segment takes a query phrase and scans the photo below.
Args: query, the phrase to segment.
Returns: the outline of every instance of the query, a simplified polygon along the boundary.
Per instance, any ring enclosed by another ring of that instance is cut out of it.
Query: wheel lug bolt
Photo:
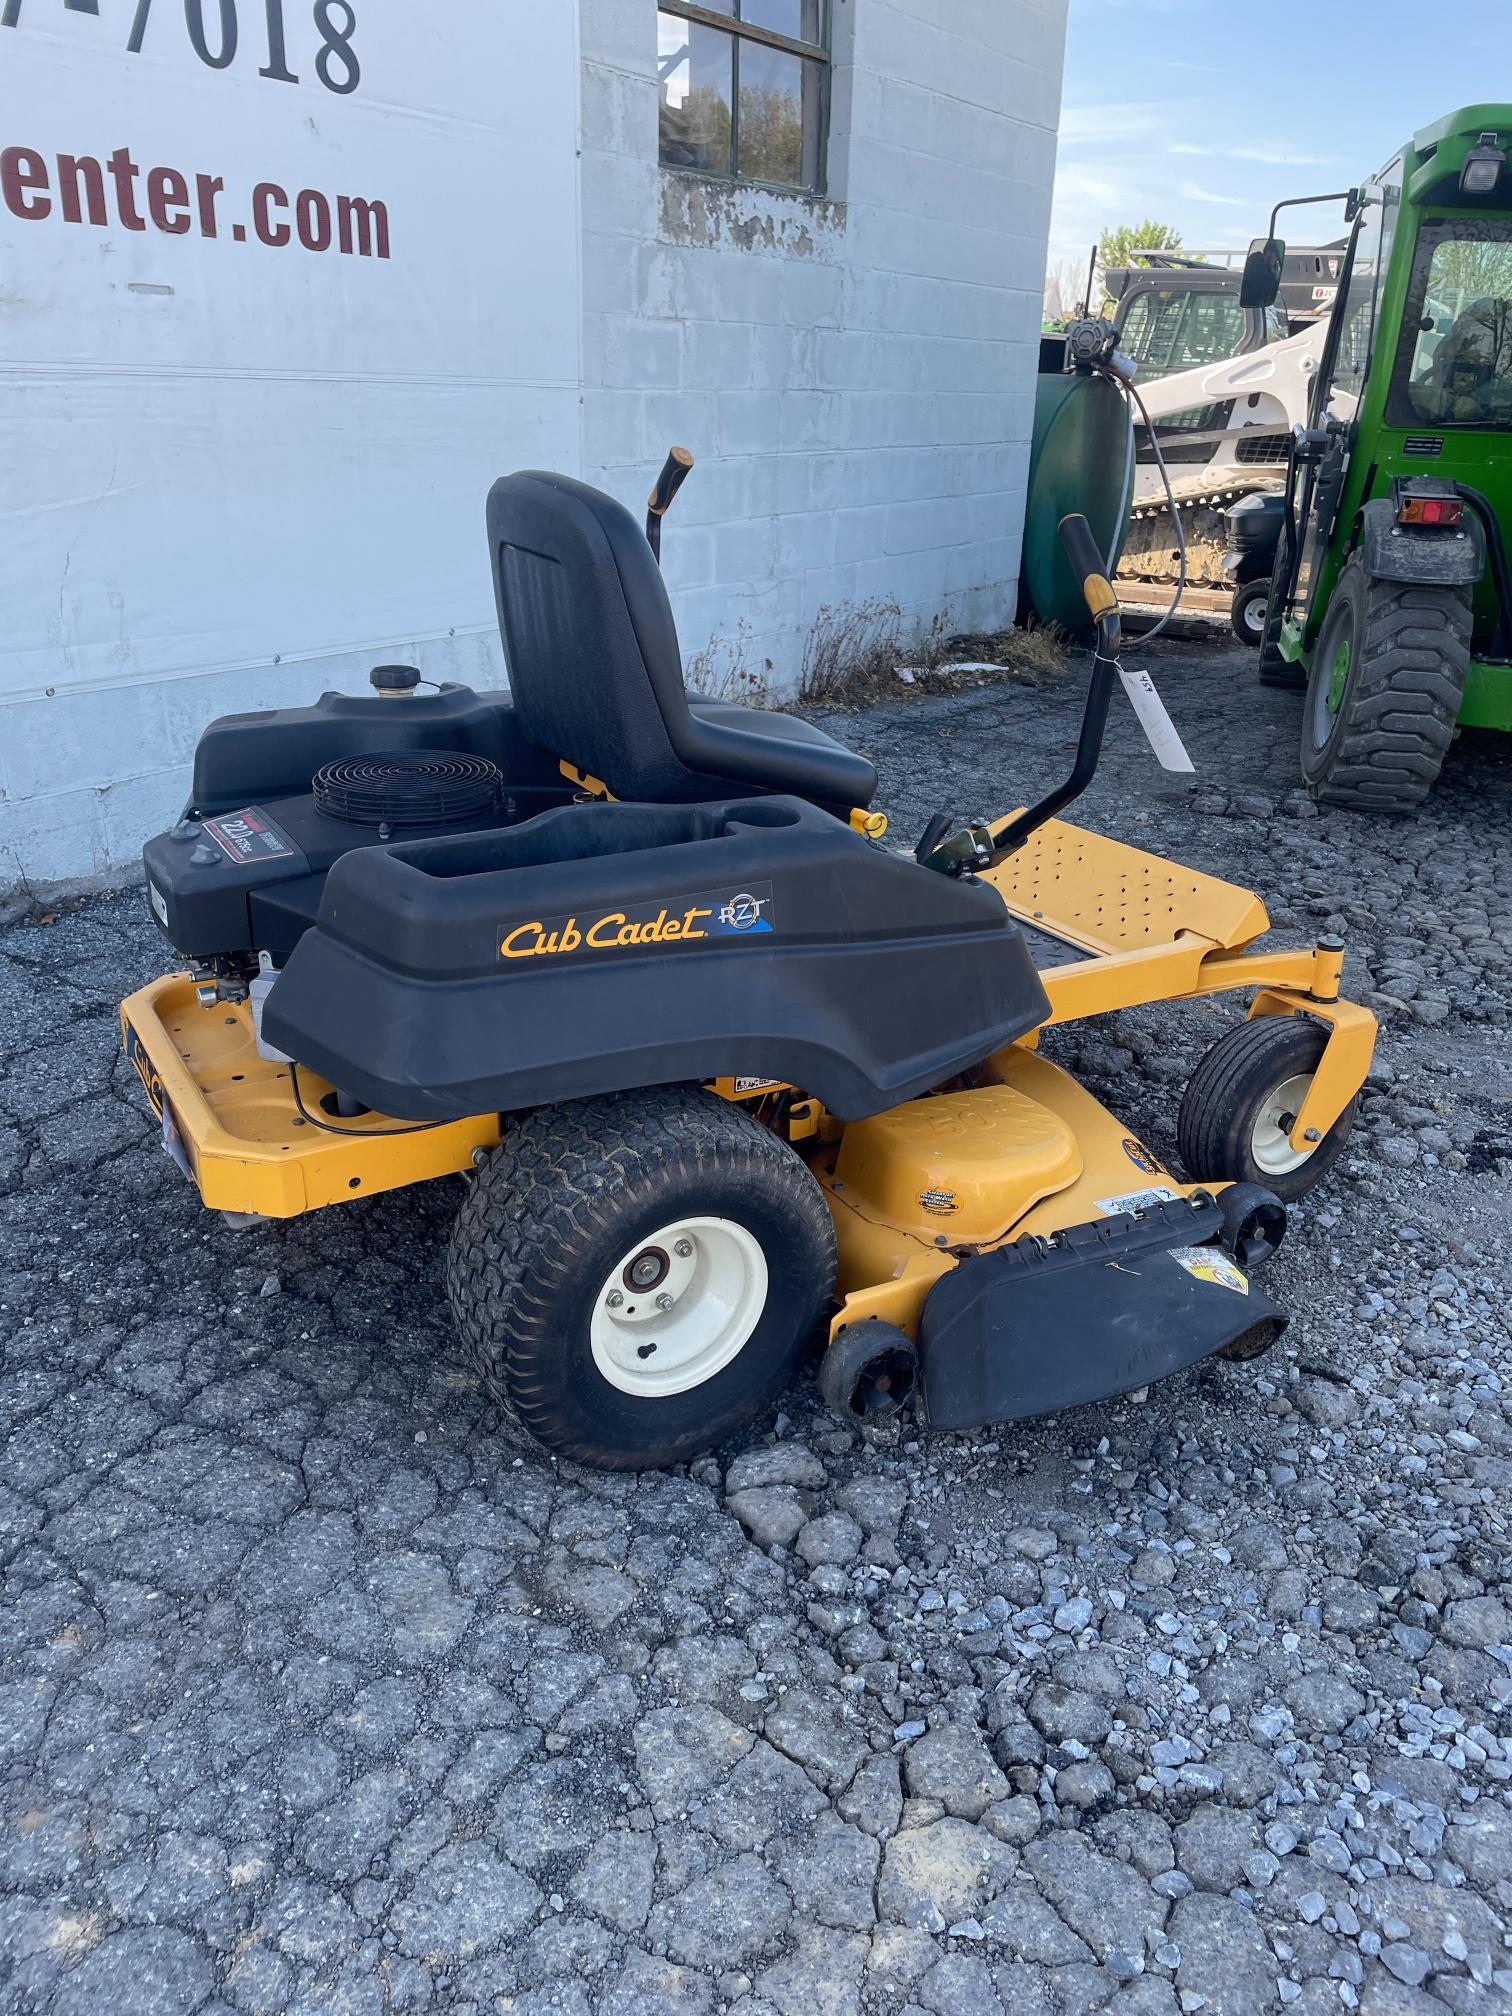
[[[609,1308],[617,1308],[623,1305],[624,1297],[620,1290],[616,1289],[610,1291],[606,1299]]]
[[[655,1305],[660,1311],[669,1311],[674,1305],[672,1296],[665,1292],[657,1295]]]
[[[685,1259],[691,1257],[693,1250],[692,1242],[685,1238],[675,1241],[674,1251],[677,1256]]]

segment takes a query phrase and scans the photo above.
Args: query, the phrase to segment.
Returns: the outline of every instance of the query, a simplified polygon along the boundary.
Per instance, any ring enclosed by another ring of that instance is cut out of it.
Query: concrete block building
[[[15,303],[0,327],[1,501],[9,534],[0,556],[0,886],[115,879],[183,801],[195,736],[217,714],[362,689],[371,662],[404,658],[435,680],[503,681],[481,508],[493,476],[524,465],[574,470],[636,506],[673,441],[699,458],[667,529],[665,561],[693,683],[733,693],[789,693],[846,650],[1008,621],[1014,608],[1067,0],[453,0],[444,10],[260,0],[152,16],[141,37],[112,15],[28,0],[0,25],[0,59],[21,91],[0,151],[0,253]]]

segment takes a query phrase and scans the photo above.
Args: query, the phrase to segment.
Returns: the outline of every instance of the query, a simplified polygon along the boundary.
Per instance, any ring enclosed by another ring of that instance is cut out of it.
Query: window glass
[[[664,166],[812,191],[823,189],[828,70],[823,0],[720,0],[716,11],[728,16],[727,28],[674,11],[681,0],[673,0],[657,11],[660,94],[660,159]],[[818,52],[812,57],[781,49],[760,38],[767,32],[813,43]]]
[[[1140,363],[1142,380],[1149,381],[1200,365],[1224,360],[1236,352],[1243,337],[1244,317],[1235,294],[1197,293],[1178,289],[1140,292],[1131,303],[1123,326],[1121,347]]]
[[[1136,294],[1130,303],[1120,329],[1120,347],[1128,354],[1141,362],[1145,355],[1145,346],[1148,340],[1151,312],[1150,297],[1145,294]]]
[[[768,29],[792,38],[818,44],[820,40],[820,0],[741,0],[740,17],[745,22]]]
[[[1351,421],[1356,414],[1371,359],[1380,292],[1390,258],[1400,200],[1400,189],[1387,179],[1367,190],[1367,209],[1361,223],[1346,295],[1334,310],[1342,319],[1333,375],[1328,389],[1327,410],[1336,419]]]
[[[742,40],[739,46],[739,103],[738,174],[750,179],[812,187],[817,178],[819,64],[750,40]]]
[[[1236,294],[1193,294],[1188,297],[1187,310],[1182,323],[1176,368],[1183,369],[1223,360],[1235,354],[1243,338],[1244,316]]]
[[[660,82],[660,158],[663,164],[729,176],[732,172],[733,38],[721,31],[665,13],[658,13],[658,67]]]
[[[1503,428],[1512,422],[1512,225],[1477,223],[1451,227],[1457,235],[1441,237],[1427,249],[1426,278],[1416,277],[1402,338],[1403,353],[1408,356],[1404,402],[1413,421]]]

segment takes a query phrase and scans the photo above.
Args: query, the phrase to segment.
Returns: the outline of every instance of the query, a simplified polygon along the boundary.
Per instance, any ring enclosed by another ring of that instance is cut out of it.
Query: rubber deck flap
[[[938,1281],[924,1302],[919,1331],[923,1404],[929,1424],[934,1429],[964,1428],[1041,1414],[1143,1387],[1261,1329],[1257,1343],[1271,1341],[1286,1325],[1282,1312],[1212,1244],[1222,1220],[1216,1203],[1176,1200],[1135,1216],[1120,1215],[1067,1229],[1052,1243],[1030,1238],[965,1261]]]

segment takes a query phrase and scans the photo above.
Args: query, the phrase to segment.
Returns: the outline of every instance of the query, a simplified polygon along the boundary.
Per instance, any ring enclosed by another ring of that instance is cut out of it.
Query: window
[[[658,11],[658,71],[660,86],[660,160],[665,167],[813,192],[823,190],[829,73],[828,34],[829,0],[668,0]]]
[[[1235,354],[1244,338],[1245,322],[1236,294],[1173,289],[1144,291],[1135,296],[1121,330],[1121,347],[1139,362],[1141,382],[1147,382],[1200,365],[1222,361]]]
[[[1333,312],[1339,320],[1338,345],[1331,379],[1326,391],[1327,411],[1335,418],[1349,422],[1356,417],[1373,353],[1379,301],[1393,246],[1400,199],[1400,185],[1388,179],[1401,173],[1399,160],[1384,172],[1380,182],[1367,186],[1365,209],[1359,221],[1342,301],[1336,300]]]
[[[1392,389],[1390,419],[1398,425],[1465,426],[1487,429],[1512,427],[1512,224],[1498,220],[1430,221],[1420,235]]]

